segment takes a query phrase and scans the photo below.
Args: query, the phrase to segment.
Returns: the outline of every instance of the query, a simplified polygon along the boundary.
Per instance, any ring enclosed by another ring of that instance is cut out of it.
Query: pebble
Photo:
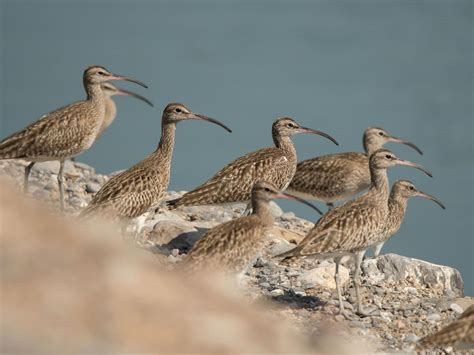
[[[449,308],[458,314],[460,314],[464,312],[463,308],[457,304],[455,303],[451,303],[453,304],[450,304]]]
[[[441,319],[441,318],[440,314],[436,313],[430,313],[426,318],[426,319],[429,323],[434,324],[440,321]]]
[[[421,338],[416,335],[412,333],[409,334],[404,337],[404,341],[407,342],[415,342],[419,340]]]
[[[100,184],[93,182],[88,182],[86,185],[86,192],[91,193],[96,193],[100,190],[101,186]]]
[[[285,292],[281,289],[273,289],[270,293],[271,296],[275,297],[282,296],[284,293]]]

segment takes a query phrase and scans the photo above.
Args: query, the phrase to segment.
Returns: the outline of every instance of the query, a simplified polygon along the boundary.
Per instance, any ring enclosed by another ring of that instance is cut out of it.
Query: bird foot
[[[345,319],[350,320],[356,320],[356,317],[352,314],[344,309],[340,309],[338,315],[340,315],[344,317]]]
[[[373,307],[370,307],[367,309],[362,308],[362,306],[358,306],[356,311],[356,315],[362,318],[374,316],[379,315],[380,313],[378,309]]]

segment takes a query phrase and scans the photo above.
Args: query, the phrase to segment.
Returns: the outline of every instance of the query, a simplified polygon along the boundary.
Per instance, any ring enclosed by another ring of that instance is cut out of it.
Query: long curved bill
[[[304,127],[300,127],[300,132],[303,133],[307,133],[316,134],[326,138],[333,142],[334,144],[339,145],[339,143],[331,136],[321,131],[310,128]]]
[[[229,132],[232,133],[232,130],[225,125],[221,122],[217,120],[204,115],[193,113],[191,118],[193,119],[200,120],[208,121],[209,122],[220,126]]]
[[[418,164],[405,160],[397,159],[397,164],[400,165],[413,167],[423,172],[430,177],[433,177],[432,173],[426,169],[422,166]]]
[[[316,211],[321,215],[323,215],[323,212],[317,207],[311,203],[305,200],[298,197],[294,196],[293,195],[281,192],[281,193],[276,196],[276,198],[287,199],[291,200],[295,200],[302,203],[308,206]]]
[[[138,99],[146,103],[152,107],[154,107],[153,103],[149,100],[143,96],[140,95],[130,91],[119,88],[117,88],[117,94],[120,95],[133,97]]]
[[[442,202],[440,200],[433,196],[423,192],[419,191],[416,194],[417,196],[431,200],[438,204],[442,209],[446,209],[446,208]]]
[[[416,151],[421,155],[423,155],[423,152],[414,144],[408,141],[406,141],[400,138],[391,136],[391,137],[388,138],[388,141],[391,142],[398,143],[406,145],[410,147]]]
[[[133,78],[115,74],[114,74],[107,80],[119,80],[128,81],[139,85],[145,88],[148,88],[148,86],[142,82],[138,80]]]

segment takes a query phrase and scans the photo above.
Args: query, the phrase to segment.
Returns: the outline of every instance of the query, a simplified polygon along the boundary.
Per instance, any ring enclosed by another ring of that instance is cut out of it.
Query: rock
[[[433,264],[428,262],[415,259],[394,254],[385,254],[376,259],[369,259],[364,262],[365,268],[370,270],[368,279],[372,283],[380,283],[381,280],[393,282],[398,282],[410,279],[420,286],[426,286],[432,288],[438,288],[445,292],[448,290],[452,291],[456,296],[463,296],[463,282],[459,271],[451,267]],[[376,264],[375,268],[369,264]]]
[[[436,313],[430,313],[426,318],[427,321],[432,324],[438,323],[441,319],[441,318],[440,314]]]
[[[168,248],[171,252],[172,249],[189,250],[204,232],[200,232],[187,222],[179,221],[164,220],[156,223],[153,228],[148,237],[148,241]]]
[[[336,286],[334,278],[335,270],[335,264],[327,266],[321,266],[305,272],[298,277],[298,279],[301,283],[303,288],[308,289],[313,288],[317,285],[327,289],[335,290]],[[341,287],[343,287],[348,283],[349,279],[349,270],[345,267],[341,265],[339,268],[339,272],[341,283]]]
[[[271,296],[273,297],[282,296],[284,293],[284,291],[280,289],[273,289],[270,293]]]
[[[411,333],[412,334],[409,334],[404,337],[404,341],[407,342],[415,342],[419,340],[421,338],[416,335]]]
[[[49,161],[45,162],[42,162],[36,163],[33,167],[32,171],[35,171],[39,173],[50,174],[58,174],[59,170],[60,163],[57,161]],[[74,175],[79,173],[78,172],[75,167],[74,163],[68,160],[66,161],[65,162],[64,169],[64,173],[66,174],[70,174]]]
[[[100,190],[101,186],[100,184],[91,181],[86,184],[86,192],[89,193],[96,193]]]
[[[278,204],[273,201],[271,201],[270,204],[270,209],[271,213],[274,218],[278,218],[282,216],[283,212],[281,208],[280,208]]]
[[[451,303],[449,307],[452,310],[458,314],[460,314],[464,312],[464,309],[462,307],[455,303]]]

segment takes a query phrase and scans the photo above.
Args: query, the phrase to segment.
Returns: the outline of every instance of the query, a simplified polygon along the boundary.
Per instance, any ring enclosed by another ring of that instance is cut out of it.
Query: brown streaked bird
[[[234,160],[218,172],[202,185],[185,194],[181,198],[167,202],[171,210],[183,206],[241,203],[246,203],[249,210],[252,186],[258,181],[266,181],[271,183],[281,190],[285,190],[295,173],[297,160],[296,151],[290,136],[300,133],[310,133],[320,135],[338,144],[332,137],[320,131],[301,126],[290,117],[276,119],[272,126],[272,134],[275,147],[262,149],[252,152]]]
[[[363,137],[363,146],[366,153],[358,153],[354,152],[326,155],[305,160],[298,163],[296,172],[287,190],[290,193],[301,198],[318,200],[326,203],[329,208],[334,207],[334,203],[351,197],[369,188],[371,184],[371,180],[369,166],[369,158],[371,154],[381,148],[385,144],[391,142],[399,143],[407,145],[416,150],[419,154],[423,154],[421,150],[412,143],[390,135],[384,129],[370,127],[365,130]]]
[[[221,271],[225,273],[240,274],[246,270],[255,259],[264,246],[266,231],[272,227],[274,222],[269,203],[273,199],[278,198],[295,199],[313,208],[314,206],[305,201],[293,196],[283,193],[273,184],[266,182],[257,182],[253,187],[251,192],[252,214],[248,216],[244,216],[219,225],[208,231],[196,244],[187,255],[180,266],[185,269],[193,271],[206,270]]]
[[[194,113],[184,105],[179,103],[169,103],[163,111],[161,138],[155,151],[139,162],[128,169],[110,179],[97,193],[86,208],[82,211],[81,216],[96,214],[110,218],[129,219],[141,216],[151,208],[159,203],[169,184],[171,163],[175,137],[176,126],[178,122],[188,120],[204,120],[218,125],[231,132],[225,125],[216,120],[200,114]],[[141,231],[139,224],[137,234]]]
[[[454,321],[448,325],[442,328],[437,332],[420,339],[417,345],[417,349],[419,350],[437,347],[457,346],[461,347],[474,348],[474,305],[471,305]]]
[[[286,257],[313,256],[320,259],[334,258],[336,265],[335,278],[341,314],[345,315],[339,277],[339,266],[343,258],[347,256],[353,256],[355,260],[355,269],[353,278],[357,301],[357,312],[361,315],[367,315],[362,310],[359,291],[359,285],[360,265],[367,248],[373,246],[383,232],[388,215],[389,183],[387,173],[387,168],[399,165],[414,167],[421,170],[429,176],[433,176],[420,165],[401,159],[388,150],[380,149],[371,155],[369,163],[372,184],[370,189],[358,198],[347,202],[328,211],[315,225],[297,247],[276,257]]]
[[[154,106],[152,102],[143,96],[127,90],[118,87],[108,82],[104,82],[101,86],[102,89],[106,98],[106,106],[104,118],[98,134],[96,139],[98,139],[111,124],[112,124],[116,117],[117,113],[117,108],[112,96],[128,96],[136,98],[144,102],[152,107]]]
[[[80,154],[89,148],[94,142],[102,124],[106,109],[106,97],[101,87],[102,83],[113,80],[124,80],[138,84],[146,88],[147,86],[138,80],[112,73],[101,66],[90,66],[83,73],[83,84],[87,95],[86,99],[63,107],[43,116],[22,130],[15,133],[0,142],[0,159],[24,159],[31,163],[25,167],[24,187],[26,192],[28,188],[28,179],[31,169],[36,162],[52,161],[56,160],[60,162],[58,181],[60,196],[61,209],[64,209],[64,194],[63,179],[64,161]]]
[[[412,182],[405,180],[400,180],[395,182],[392,187],[388,203],[389,212],[385,228],[380,240],[374,247],[374,256],[376,259],[379,255],[384,243],[395,234],[397,233],[400,228],[404,218],[409,198],[414,197],[420,197],[431,200],[438,204],[443,210],[445,207],[440,200],[433,196],[418,190]]]

